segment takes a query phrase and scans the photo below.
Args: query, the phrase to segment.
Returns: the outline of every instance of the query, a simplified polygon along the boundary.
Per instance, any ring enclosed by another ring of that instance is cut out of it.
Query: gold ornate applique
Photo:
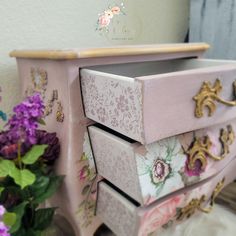
[[[33,86],[28,87],[25,92],[26,96],[30,96],[34,93],[37,92],[41,94],[42,98],[45,98],[46,86],[47,88],[48,80],[47,71],[44,70],[40,68],[31,68],[31,78],[32,84]]]
[[[51,114],[53,110],[53,107],[55,103],[58,99],[58,92],[57,90],[53,90],[52,95],[51,93],[51,97],[47,102],[45,108],[44,117],[45,117]]]
[[[57,106],[56,119],[58,122],[63,122],[64,120],[64,116],[63,109],[62,105],[60,101],[58,101],[57,104],[58,108]]]
[[[224,186],[225,178],[224,178],[219,182],[218,182],[212,193],[212,194],[209,200],[210,200],[210,206],[207,208],[206,208],[201,205],[207,201],[205,200],[207,200],[205,195],[202,195],[199,199],[195,198],[190,201],[185,207],[181,208],[177,214],[176,219],[179,220],[183,220],[184,218],[188,218],[194,214],[196,210],[198,210],[205,213],[210,213],[212,210],[215,203],[215,200],[219,193],[220,193]]]
[[[222,148],[221,154],[218,156],[210,152],[212,145],[212,143],[208,135],[203,138],[195,138],[195,139],[189,150],[186,152],[188,156],[188,167],[191,171],[192,170],[194,169],[197,161],[201,162],[201,169],[204,170],[207,164],[207,159],[208,157],[213,159],[217,161],[224,159],[226,155],[230,152],[229,147],[233,142],[235,138],[235,135],[231,125],[228,125],[226,129],[221,129],[220,134],[219,141],[221,142]]]
[[[26,97],[27,96],[31,96],[36,92],[40,93],[44,101],[45,99],[45,95],[48,83],[48,78],[47,71],[41,68],[31,68],[31,77],[32,85],[27,88],[25,92]],[[64,120],[64,116],[62,103],[58,100],[58,91],[53,89],[50,99],[46,102],[44,116],[45,117],[49,116],[52,113],[56,103],[57,101],[57,105],[56,120],[58,122],[63,122]]]
[[[194,101],[196,102],[195,115],[197,118],[201,118],[203,115],[203,111],[205,107],[208,108],[209,114],[208,112],[208,116],[212,116],[216,109],[216,102],[221,103],[228,106],[236,106],[236,100],[232,101],[227,101],[219,97],[219,94],[222,90],[222,85],[219,79],[216,79],[215,84],[212,86],[211,82],[204,82],[199,92],[196,96],[193,97]],[[234,98],[236,95],[236,80],[233,84],[233,88]]]

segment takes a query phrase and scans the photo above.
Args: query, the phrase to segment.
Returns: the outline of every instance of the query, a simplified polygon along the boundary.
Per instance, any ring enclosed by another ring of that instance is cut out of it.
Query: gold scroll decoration
[[[25,92],[26,97],[27,96],[31,96],[36,92],[40,93],[44,101],[45,99],[45,94],[47,89],[48,81],[48,75],[47,71],[41,68],[31,68],[31,79],[32,85],[27,88]],[[59,102],[58,94],[58,90],[54,89],[52,92],[50,97],[47,101],[45,106],[44,115],[43,117],[45,118],[50,115],[53,111],[54,107],[57,105],[56,117],[56,121],[59,122],[63,122],[65,116],[63,110],[62,102],[60,100]]]
[[[193,99],[196,103],[195,112],[195,117],[199,118],[203,117],[203,111],[205,107],[208,108],[208,116],[212,116],[216,109],[216,102],[221,103],[228,106],[236,106],[236,100],[231,101],[227,101],[223,99],[219,96],[222,89],[223,88],[220,80],[216,78],[216,80],[213,86],[212,86],[211,82],[207,81],[203,82],[202,86],[200,89],[199,93],[195,96],[194,95]],[[236,96],[236,80],[233,84],[233,94],[235,98]]]
[[[201,165],[201,169],[204,171],[207,164],[207,158],[211,158],[214,160],[219,161],[225,158],[226,155],[230,152],[229,147],[233,142],[235,138],[235,135],[231,125],[228,125],[226,129],[221,129],[220,131],[220,135],[219,140],[221,144],[222,148],[221,152],[218,156],[210,152],[212,145],[212,143],[208,135],[202,138],[198,137],[195,138],[192,144],[189,149],[185,152],[187,153],[189,162],[188,163],[188,167],[191,171],[195,168],[197,160],[198,161],[200,161]]]
[[[219,182],[218,182],[213,191],[209,200],[208,198],[208,200],[210,203],[208,208],[202,206],[207,200],[206,195],[203,195],[199,198],[195,198],[190,201],[186,206],[180,209],[179,210],[176,217],[177,220],[183,220],[184,218],[188,218],[194,214],[196,210],[198,210],[205,213],[210,213],[212,210],[214,206],[216,197],[220,193],[224,186],[225,178],[224,178]]]

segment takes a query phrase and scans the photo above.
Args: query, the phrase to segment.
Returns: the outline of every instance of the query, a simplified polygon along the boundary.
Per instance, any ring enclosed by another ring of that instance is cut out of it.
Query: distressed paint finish
[[[207,0],[191,0],[190,23],[190,41],[193,42],[203,41],[208,43],[211,45],[211,49],[205,54],[209,58],[235,59],[236,59],[236,49],[235,45],[236,39],[236,0],[213,0],[215,1]]]

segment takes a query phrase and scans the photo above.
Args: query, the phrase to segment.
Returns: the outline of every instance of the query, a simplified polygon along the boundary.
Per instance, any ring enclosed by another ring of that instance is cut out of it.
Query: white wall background
[[[0,95],[2,98],[0,105],[0,110],[2,109],[9,112],[20,96],[18,91],[19,85],[15,60],[13,58],[9,58],[8,53],[14,49],[65,48],[112,45],[119,44],[160,43],[180,42],[184,40],[188,28],[189,0],[105,0],[0,0],[0,85],[3,91]],[[126,16],[118,16],[111,26],[109,33],[102,35],[96,30],[96,22],[98,18],[98,14],[103,12],[107,7],[119,4],[124,3]]]

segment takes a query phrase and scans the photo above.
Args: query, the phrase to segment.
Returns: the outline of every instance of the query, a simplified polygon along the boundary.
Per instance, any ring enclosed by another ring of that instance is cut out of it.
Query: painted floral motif
[[[214,162],[210,161],[207,162],[207,165],[205,169],[202,169],[202,167],[201,162],[197,160],[195,163],[195,167],[193,169],[189,169],[189,158],[187,158],[184,171],[185,175],[189,177],[198,177],[205,172],[211,168]],[[212,154],[217,155],[218,152],[219,154],[218,146],[220,146],[219,140],[212,132],[208,131],[207,133],[208,136],[211,141],[211,146],[210,151]],[[194,139],[195,132],[193,132],[193,137],[192,139],[188,139],[188,142],[187,146],[183,143],[183,145],[182,147],[184,152],[188,157],[187,151],[191,146],[192,148],[192,143]],[[183,142],[184,139],[185,134],[181,136],[180,137]],[[203,138],[206,134],[201,134],[201,135]]]
[[[1,110],[0,111],[0,118],[2,121],[6,121],[7,120],[7,116],[6,113]],[[0,94],[2,92],[2,88],[0,86]],[[2,97],[0,95],[0,103],[2,101]]]
[[[142,194],[146,199],[145,204],[150,201],[150,195],[154,200],[168,193],[172,192],[178,188],[184,187],[184,184],[182,180],[181,173],[183,170],[183,166],[185,166],[186,156],[183,154],[181,146],[176,137],[166,139],[147,145],[146,146],[146,154],[144,155],[136,154],[137,159],[138,171],[140,183]],[[151,181],[149,180],[151,176]]]
[[[112,6],[112,7],[110,6],[100,14],[98,14],[98,18],[96,30],[97,30],[104,33],[107,32],[105,33],[109,32],[109,26],[112,22],[112,19],[120,15],[125,15],[124,11],[124,7],[125,8],[123,3],[122,2],[120,6],[116,5]]]
[[[154,164],[153,166],[152,173],[152,181],[157,184],[164,181],[170,173],[171,171],[170,165],[164,162],[163,160],[157,159]]]
[[[141,224],[139,234],[139,236],[146,236],[155,231],[162,226],[166,224],[170,221],[170,219],[174,218],[177,212],[176,209],[181,205],[184,200],[184,195],[180,195],[175,197],[174,197],[162,203],[156,207],[151,210],[146,212],[143,216],[141,220]],[[148,202],[147,201],[147,205],[155,200],[150,198]]]
[[[103,77],[96,77],[89,75],[84,71],[81,71],[82,79],[81,77],[83,96],[84,104],[86,116],[132,138],[139,141],[143,141],[142,102],[142,96],[141,83],[138,82],[131,79],[129,80],[119,80]]]
[[[81,227],[88,227],[92,222],[94,217],[96,201],[96,187],[97,177],[95,168],[93,158],[92,152],[89,140],[88,133],[85,133],[84,141],[83,146],[83,153],[79,161],[82,166],[82,167],[79,171],[78,176],[79,180],[83,182],[84,186],[82,189],[81,193],[84,197],[84,199],[80,204],[77,213],[81,223]]]

